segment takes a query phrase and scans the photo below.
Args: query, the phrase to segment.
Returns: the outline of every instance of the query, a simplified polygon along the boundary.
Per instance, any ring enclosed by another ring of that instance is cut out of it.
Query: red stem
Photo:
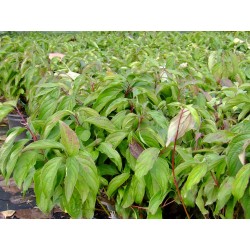
[[[219,187],[219,184],[216,178],[213,173],[214,172],[210,172],[214,181],[216,186]]]
[[[172,156],[172,171],[174,182],[178,195],[188,219],[190,219],[190,217],[188,213],[182,197],[179,189],[175,174],[175,160],[176,144],[178,136],[180,123],[182,116],[184,112],[184,109],[181,110],[180,118],[178,122],[177,130],[174,142],[174,146]]]
[[[32,131],[28,124],[26,119],[25,119],[23,115],[16,106],[16,109],[19,115],[22,119],[22,123],[25,127],[30,133],[33,139],[33,141],[37,141],[38,140],[37,137]]]

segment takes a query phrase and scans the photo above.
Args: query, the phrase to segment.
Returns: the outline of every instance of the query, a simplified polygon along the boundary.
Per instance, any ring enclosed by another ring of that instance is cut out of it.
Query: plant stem
[[[173,200],[169,202],[166,202],[169,200],[167,199],[161,207],[162,208],[163,208],[172,203],[176,201],[174,200]]]
[[[214,173],[210,171],[212,177],[214,181],[216,186],[219,187],[219,185],[218,181],[214,175]]]
[[[176,144],[178,136],[180,123],[182,116],[184,112],[184,108],[183,110],[182,108],[180,116],[178,123],[177,130],[174,142],[174,146],[172,156],[172,171],[174,182],[178,195],[188,219],[190,219],[190,217],[188,213],[182,197],[179,189],[175,174],[175,160]]]
[[[16,109],[19,115],[22,119],[22,123],[25,127],[30,133],[33,139],[33,141],[37,141],[38,140],[36,135],[33,133],[29,125],[28,125],[27,121],[23,115],[19,110],[17,106]]]

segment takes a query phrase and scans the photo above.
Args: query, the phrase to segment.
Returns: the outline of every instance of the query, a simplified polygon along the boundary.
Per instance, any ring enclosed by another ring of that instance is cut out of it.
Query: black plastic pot
[[[8,117],[9,129],[13,128],[14,127],[24,127],[24,125],[22,123],[22,118],[17,114],[9,114]],[[17,136],[15,140],[16,141],[21,140],[19,139],[23,139],[27,137],[26,135],[26,131],[24,131],[24,132]],[[26,118],[27,118],[27,116],[23,116]]]

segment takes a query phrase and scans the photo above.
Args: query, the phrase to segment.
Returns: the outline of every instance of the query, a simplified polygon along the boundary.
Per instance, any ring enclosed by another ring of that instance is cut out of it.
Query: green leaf
[[[85,129],[82,127],[77,127],[76,130],[76,134],[79,139],[84,142],[89,140],[90,136],[91,138],[91,133],[90,131]]]
[[[100,112],[107,104],[109,102],[115,99],[118,94],[122,91],[122,87],[120,83],[118,84],[113,84],[112,86],[108,86],[108,87],[102,90],[95,102],[93,106],[94,109],[98,112]]]
[[[68,125],[61,121],[59,121],[60,126],[61,140],[62,145],[65,147],[65,150],[69,156],[73,156],[78,154],[80,148],[80,144],[78,138],[76,134]]]
[[[18,128],[14,128],[14,130],[8,135],[0,149],[0,169],[3,175],[4,173],[5,175],[5,171],[7,158],[12,150],[13,144],[15,140],[16,136],[17,136],[22,133],[25,129],[20,127],[16,127]]]
[[[234,209],[237,202],[237,200],[233,197],[231,197],[227,203],[226,205],[225,214],[225,218],[229,219],[233,219],[234,217]]]
[[[240,203],[241,204],[244,211],[245,219],[250,219],[250,186],[246,192],[245,191],[243,197],[241,198]]]
[[[18,187],[21,188],[21,186],[27,176],[32,168],[33,168],[37,160],[38,154],[36,151],[27,151],[23,153],[21,153],[23,154],[19,157],[15,168],[14,171],[13,177]]]
[[[147,113],[153,118],[153,119],[161,128],[166,129],[168,128],[169,122],[166,118],[162,113],[161,111],[152,110]]]
[[[153,214],[148,211],[147,212],[147,219],[162,219],[162,209],[160,208],[158,208],[155,214]]]
[[[154,164],[157,159],[158,155],[160,152],[160,150],[156,148],[149,148],[145,150],[139,155],[139,156],[136,162],[135,169],[135,175],[139,178],[140,178],[147,174],[149,170],[153,167]]]
[[[159,143],[163,148],[164,146],[164,140],[152,129],[148,127],[143,129],[140,129],[139,133],[139,136],[142,142],[148,146],[151,147],[159,147]]]
[[[241,199],[243,196],[249,182],[250,174],[250,163],[245,165],[237,172],[235,179],[233,183],[232,189],[232,193],[237,200]]]
[[[203,188],[200,188],[195,202],[198,207],[203,215],[205,215],[209,213],[209,211],[205,209],[205,205],[204,201],[202,197],[203,193]]]
[[[60,120],[66,116],[73,115],[74,115],[74,113],[68,110],[60,110],[62,111],[58,111],[49,117],[46,121],[46,126],[44,130],[43,137],[43,139],[46,139],[49,135],[49,134],[54,127],[57,123]]]
[[[203,142],[208,143],[228,143],[235,135],[234,133],[224,130],[220,130],[220,131],[213,133],[208,134],[204,137]]]
[[[217,62],[218,60],[217,61],[218,53],[217,51],[212,51],[209,56],[208,59],[208,67],[211,72],[213,67]]]
[[[131,206],[134,202],[134,189],[131,183],[131,181],[126,187],[124,191],[123,197],[122,198],[122,202],[121,204],[122,208],[127,208]]]
[[[82,217],[82,204],[80,196],[81,195],[77,192],[73,192],[71,196],[71,197],[70,201],[67,201],[67,198],[63,199],[63,204],[67,211],[71,217],[77,219]]]
[[[88,219],[92,219],[94,215],[96,200],[96,194],[91,192],[90,192],[87,198],[82,207],[82,217]]]
[[[133,113],[128,113],[130,114],[127,114],[125,118],[123,120],[122,126],[122,130],[126,131],[130,131],[129,132],[135,128],[137,126],[138,122],[138,117],[137,115]]]
[[[90,117],[88,118],[84,121],[92,124],[99,128],[101,128],[109,132],[110,133],[112,133],[117,132],[117,128],[115,126],[108,118],[104,117]]]
[[[128,173],[123,173],[113,178],[110,182],[107,189],[107,194],[109,198],[110,199],[113,193],[130,177],[130,174]]]
[[[244,134],[240,134],[234,137],[230,142],[227,148],[227,159],[228,171],[228,175],[233,176],[235,176],[239,170],[242,166],[242,163],[240,162],[239,155],[241,153],[243,146],[246,141],[246,140],[250,139],[250,133],[246,133]]]
[[[6,172],[5,179],[7,183],[16,165],[16,163],[21,153],[21,151],[26,143],[30,140],[28,139],[22,139],[15,143],[12,149],[12,151],[9,156],[9,158],[6,165]]]
[[[142,203],[144,197],[146,184],[144,178],[140,178],[140,179],[135,176],[133,176],[131,183],[132,187],[134,191],[134,200],[137,204],[141,204],[141,201]]]
[[[169,189],[169,181],[172,177],[172,174],[169,168],[169,166],[167,160],[162,158],[157,158],[157,159],[154,164],[152,169],[150,171],[151,176],[158,185],[159,186],[162,193],[166,193]]]
[[[47,197],[45,195],[42,188],[41,175],[41,169],[39,172],[39,170],[35,173],[34,178],[34,185],[35,183],[34,189],[36,197],[36,203],[41,211],[44,213],[45,213],[49,212],[52,208],[53,205],[51,199],[50,199]]]
[[[165,194],[164,194],[160,191],[158,192],[151,198],[149,202],[148,210],[153,216],[156,213],[159,208],[159,207],[163,201],[165,197]]]
[[[115,149],[124,139],[128,134],[128,132],[119,131],[108,135],[105,140],[106,143],[109,143],[113,145],[111,146]]]
[[[85,181],[85,177],[84,179],[80,173],[78,176],[78,179],[76,183],[75,187],[79,194],[83,205],[84,201],[85,202],[89,194],[90,190],[90,189],[87,182]]]
[[[105,112],[105,116],[107,117],[108,115],[119,107],[121,107],[127,104],[128,104],[128,99],[126,98],[119,98],[110,103],[108,107]]]
[[[65,186],[65,195],[67,202],[69,202],[73,193],[78,177],[79,168],[79,164],[77,160],[73,157],[68,157],[70,158],[67,158],[65,166],[66,168],[66,173],[64,182]]]
[[[50,149],[58,149],[65,150],[64,146],[60,143],[53,140],[45,139],[43,140],[39,140],[32,143],[27,146],[23,149],[23,153],[24,152],[28,150],[35,150],[39,149],[37,150],[43,149],[41,150]]]
[[[106,175],[115,175],[119,174],[119,171],[116,169],[118,168],[113,165],[103,164],[99,165],[98,166],[98,172],[99,172],[101,176]]]
[[[119,171],[121,171],[122,167],[122,160],[120,154],[114,149],[113,149],[111,144],[104,142],[102,142],[98,148],[99,151],[104,154],[108,156],[109,159],[110,157],[110,160],[114,162],[118,168]]]
[[[26,192],[30,187],[33,181],[34,177],[36,171],[34,167],[32,167],[29,171],[23,182],[23,186],[22,189],[24,196]]]
[[[0,121],[1,123],[2,119],[6,117],[6,116],[15,108],[10,105],[5,105],[1,103],[0,104]]]
[[[230,98],[228,102],[227,101],[224,107],[226,111],[227,110],[231,109],[235,106],[237,106],[241,104],[242,104],[246,105],[250,103],[249,96],[248,96],[245,94],[239,94],[234,97],[235,98]]]
[[[63,165],[63,161],[64,161],[62,157],[55,157],[47,162],[43,167],[41,171],[41,175],[40,179],[42,187],[41,185],[41,187],[42,191],[46,197],[48,199],[52,197],[56,182],[56,178],[58,169]]]
[[[72,111],[76,104],[76,101],[74,96],[63,96],[61,100],[60,98],[60,102],[57,108],[57,110],[68,110]]]
[[[100,115],[97,111],[91,108],[87,107],[82,107],[78,109],[79,116],[80,118],[83,117],[85,119],[89,117],[99,117]]]
[[[119,112],[111,119],[113,120],[111,120],[114,125],[118,128],[121,129],[122,127],[123,122],[128,112],[128,110],[124,110]]]
[[[79,171],[79,175],[81,175],[81,176],[87,184],[90,190],[93,194],[96,194],[98,192],[99,186],[99,179],[97,169],[93,160],[87,153],[88,152],[84,152],[80,151],[80,154],[76,156],[76,158],[79,163],[79,167],[80,167]]]
[[[194,186],[200,182],[202,178],[206,175],[207,171],[207,166],[204,164],[197,164],[199,165],[195,166],[189,174],[186,182],[183,188],[187,191],[191,190],[193,187]]]
[[[234,180],[234,178],[229,176],[227,177],[226,177],[222,183],[221,183],[218,194],[218,200],[216,204],[216,207],[214,213],[215,215],[219,214],[220,210],[223,208],[230,198],[232,194],[232,187]]]

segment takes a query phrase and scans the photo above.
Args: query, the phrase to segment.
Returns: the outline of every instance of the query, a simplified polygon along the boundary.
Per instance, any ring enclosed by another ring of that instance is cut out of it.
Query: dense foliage
[[[250,47],[249,32],[90,32],[68,33],[33,33],[13,33],[0,36],[0,95],[5,98],[0,107],[0,120],[13,110],[18,102],[23,104],[29,117],[25,128],[18,127],[10,130],[6,139],[0,150],[0,171],[7,181],[12,176],[25,193],[33,182],[38,207],[46,214],[57,204],[74,218],[92,218],[97,203],[112,217],[125,218],[162,218],[162,210],[172,201],[182,205],[187,217],[198,218],[250,218],[250,187],[249,183],[250,171],[249,154],[250,134]],[[27,138],[15,142],[15,137],[23,131],[27,129]]]

